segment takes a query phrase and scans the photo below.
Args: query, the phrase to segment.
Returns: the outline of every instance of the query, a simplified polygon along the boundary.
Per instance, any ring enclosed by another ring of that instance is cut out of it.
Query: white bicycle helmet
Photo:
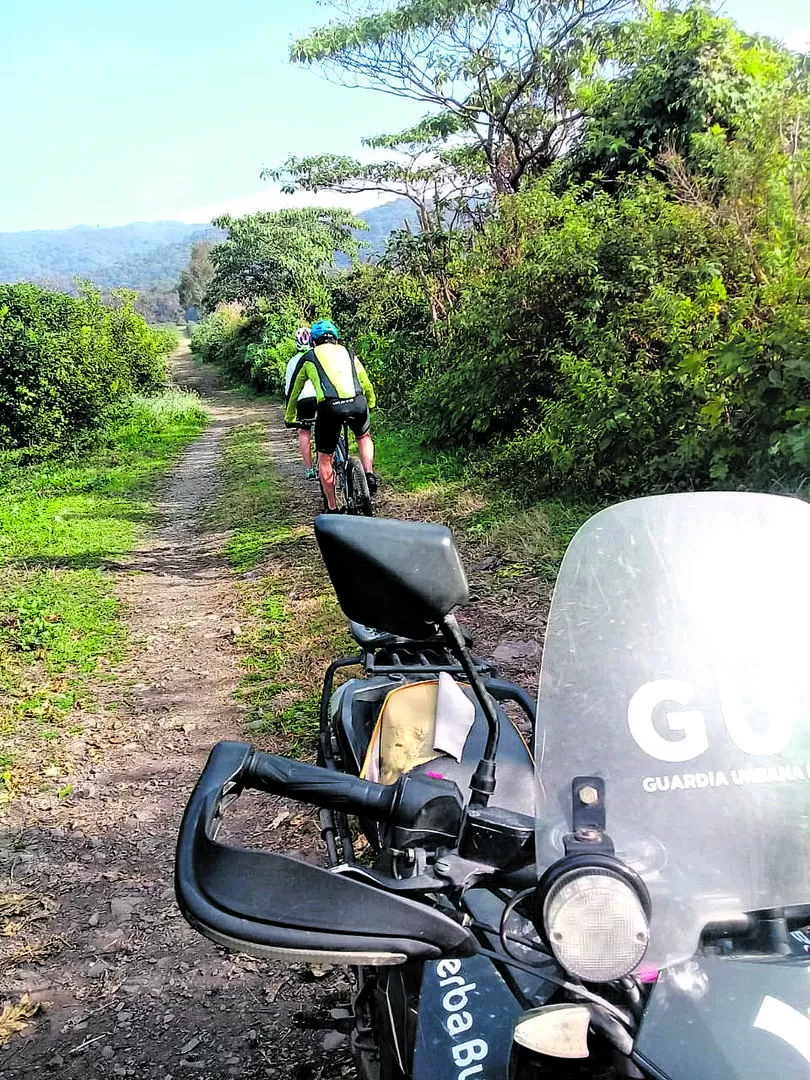
[[[311,340],[311,335],[309,327],[302,327],[295,331],[295,339],[297,346],[301,349],[309,347]]]

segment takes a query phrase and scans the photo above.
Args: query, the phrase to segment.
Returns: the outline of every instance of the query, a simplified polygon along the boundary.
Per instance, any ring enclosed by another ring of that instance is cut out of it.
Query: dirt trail
[[[219,496],[223,439],[233,426],[268,421],[269,449],[285,492],[285,510],[294,520],[311,521],[314,508],[313,487],[303,483],[294,441],[283,427],[280,407],[219,389],[215,371],[193,362],[186,348],[174,358],[174,382],[196,387],[204,397],[213,422],[171,471],[158,506],[160,523],[114,571],[135,647],[106,709],[71,746],[79,762],[69,800],[50,794],[17,800],[7,812],[0,834],[0,894],[29,894],[28,922],[0,941],[0,1000],[28,993],[48,1005],[30,1027],[0,1050],[0,1075],[16,1080],[52,1071],[63,1077],[130,1077],[159,1080],[276,1077],[322,1080],[352,1075],[345,1038],[337,1029],[339,1008],[349,1001],[349,983],[337,970],[316,981],[305,971],[224,954],[189,929],[176,910],[172,884],[173,850],[181,812],[210,747],[220,738],[246,738],[233,692],[240,678],[235,643],[239,578],[221,557],[224,536],[200,529],[199,514]],[[496,587],[490,557],[472,568],[473,601],[464,618],[476,633],[480,653],[501,660],[504,673],[531,685],[547,599],[540,583],[523,580]],[[266,797],[262,803],[244,799],[235,829],[274,848],[316,858],[314,820],[300,809]],[[398,497],[382,496],[381,512],[421,516],[418,505],[409,510]],[[285,805],[293,814],[276,830],[271,825]]]
[[[328,1018],[318,1029],[296,1023],[296,1013],[336,1007],[348,1001],[348,984],[338,971],[314,982],[304,971],[226,955],[190,930],[177,912],[172,887],[173,848],[182,808],[212,744],[220,738],[244,738],[233,693],[239,677],[232,630],[237,619],[237,579],[220,556],[223,537],[198,529],[198,513],[218,495],[223,438],[233,426],[271,420],[271,449],[280,474],[299,476],[294,447],[281,424],[281,408],[218,389],[214,371],[194,364],[186,348],[174,358],[174,379],[203,392],[213,422],[173,469],[159,504],[161,523],[119,567],[117,588],[129,607],[128,620],[136,647],[118,692],[117,713],[105,729],[105,754],[97,765],[88,757],[77,773],[72,798],[61,801],[52,794],[17,801],[9,810],[0,838],[0,893],[30,893],[41,901],[0,957],[27,943],[42,952],[32,961],[0,966],[0,999],[31,991],[34,998],[50,1003],[31,1027],[0,1050],[0,1074],[15,1080],[51,1070],[65,1077],[207,1078],[268,1077],[326,1078],[347,1075],[345,1040]],[[311,820],[295,817],[272,836],[273,845],[312,854]],[[272,822],[281,804],[262,807],[262,818]]]

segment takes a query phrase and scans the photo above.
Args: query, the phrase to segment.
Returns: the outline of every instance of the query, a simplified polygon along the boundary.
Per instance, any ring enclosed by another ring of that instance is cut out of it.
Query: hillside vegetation
[[[99,285],[113,287],[136,287],[177,281],[194,242],[205,239],[218,239],[219,233],[208,225],[173,222],[148,222],[110,228],[79,226],[69,229],[0,233],[0,282],[9,282],[65,278],[71,281],[77,276],[91,279]]]
[[[210,249],[213,243],[224,238],[222,230],[210,225],[168,221],[139,223],[113,228],[78,226],[71,229],[0,233],[0,283],[30,282],[72,296],[79,296],[81,281],[91,281],[107,299],[113,289],[132,289],[138,294],[134,306],[150,322],[158,324],[182,321],[187,309],[197,307],[197,300],[189,303],[180,284],[196,248]],[[416,214],[408,200],[393,200],[364,212],[356,230],[364,238],[363,258],[383,251],[392,229],[402,228],[405,222],[416,223]],[[338,264],[347,267],[351,261],[338,256]]]
[[[706,486],[803,488],[810,471],[810,62],[773,42],[744,34],[701,4],[633,16],[632,6],[620,1],[554,4],[537,0],[483,0],[475,5],[399,0],[392,13],[362,13],[325,26],[291,47],[292,60],[320,67],[327,75],[422,99],[430,111],[414,130],[368,140],[392,156],[371,166],[338,155],[289,160],[272,172],[294,190],[398,189],[416,207],[424,230],[394,232],[381,259],[338,273],[306,273],[269,289],[258,272],[230,307],[216,309],[194,335],[194,348],[264,389],[277,387],[296,325],[329,313],[367,363],[390,421],[411,426],[436,448],[467,450],[491,478],[499,477],[529,498],[551,490],[597,497]],[[263,239],[272,259],[272,221],[228,224],[228,240],[213,249],[212,308],[224,273],[217,252]]]

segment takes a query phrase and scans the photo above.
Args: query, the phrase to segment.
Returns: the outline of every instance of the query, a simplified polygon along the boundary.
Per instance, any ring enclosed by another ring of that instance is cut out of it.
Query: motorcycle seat
[[[387,648],[397,645],[405,644],[409,639],[401,637],[366,626],[354,621],[350,621],[350,630],[352,635],[360,646],[367,651],[383,648]]]
[[[350,631],[356,642],[366,651],[372,651],[393,648],[397,646],[414,645],[424,645],[424,641],[399,636],[369,627],[355,621],[350,621]],[[468,631],[463,631],[464,639],[468,646],[472,644],[472,638]],[[436,639],[443,643],[440,637]]]

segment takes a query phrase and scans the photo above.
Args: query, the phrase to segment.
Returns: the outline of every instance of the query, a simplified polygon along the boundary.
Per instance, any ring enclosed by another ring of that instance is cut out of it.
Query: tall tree
[[[193,244],[188,265],[181,273],[178,291],[181,304],[185,310],[202,308],[206,292],[214,276],[214,269],[210,256],[214,246],[212,242],[203,241]]]
[[[608,179],[654,166],[662,154],[677,154],[693,164],[700,155],[704,134],[713,129],[722,130],[725,139],[733,139],[776,93],[782,98],[782,83],[795,64],[789,53],[765,39],[751,37],[738,30],[731,20],[714,15],[702,2],[692,2],[684,11],[673,8],[650,12],[645,19],[625,23],[614,39],[610,77],[593,80],[591,112],[584,129],[582,143],[573,160],[582,177],[598,172]]]
[[[525,173],[548,166],[568,146],[585,113],[580,90],[602,57],[602,43],[611,31],[609,23],[634,8],[634,0],[398,0],[393,5],[359,13],[356,2],[342,0],[336,6],[343,16],[292,44],[290,56],[294,62],[319,65],[328,76],[350,86],[363,86],[422,101],[453,127],[454,134],[471,142],[483,156],[493,188],[499,192],[516,191]]]
[[[324,300],[327,274],[338,252],[356,260],[359,243],[353,232],[366,226],[347,209],[298,208],[252,214],[239,218],[224,216],[215,220],[214,224],[228,233],[226,239],[213,247],[211,252],[214,274],[205,296],[205,306],[212,310],[218,303],[236,302],[254,308],[261,299],[276,301],[293,294],[305,305],[315,306]]]
[[[376,136],[362,140],[364,145],[375,150],[387,151],[390,157],[364,162],[345,155],[323,154],[300,158],[292,156],[280,167],[262,170],[262,178],[280,181],[285,192],[300,190],[315,192],[325,189],[346,193],[377,192],[391,194],[408,199],[416,209],[420,228],[424,231],[444,227],[449,212],[464,210],[473,196],[483,193],[487,171],[483,155],[474,147],[448,143],[448,139],[459,132],[458,119],[449,113],[426,117],[415,126],[397,134]]]

